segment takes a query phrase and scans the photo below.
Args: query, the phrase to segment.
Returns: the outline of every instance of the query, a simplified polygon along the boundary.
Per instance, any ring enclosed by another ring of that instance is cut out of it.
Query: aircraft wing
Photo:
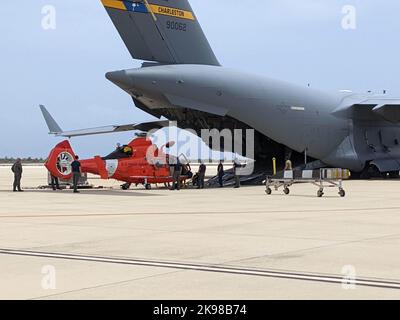
[[[170,123],[168,120],[161,120],[145,122],[135,124],[117,125],[112,125],[100,127],[67,131],[63,131],[51,115],[43,105],[40,105],[40,108],[47,125],[49,129],[49,134],[52,134],[56,136],[72,138],[70,137],[104,134],[131,131],[135,131],[137,130],[147,132],[156,129],[160,129],[164,127],[168,127]]]
[[[391,122],[400,122],[400,99],[398,100],[393,100],[385,102],[379,102],[372,110],[372,111],[381,116],[387,120]]]
[[[382,118],[390,122],[396,123],[400,122],[400,99],[373,98],[371,99],[366,99],[359,101],[354,101],[350,102],[345,100],[340,107],[334,110],[333,114],[342,117],[356,119],[371,119]]]

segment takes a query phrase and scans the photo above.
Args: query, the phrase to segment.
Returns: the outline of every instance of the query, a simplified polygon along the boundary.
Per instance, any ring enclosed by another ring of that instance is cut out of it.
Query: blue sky
[[[0,100],[0,156],[46,156],[59,139],[49,136],[38,108],[38,104],[45,104],[63,128],[69,129],[136,122],[153,119],[148,115],[135,108],[129,96],[104,78],[104,74],[109,71],[140,66],[140,62],[132,59],[106,13],[99,0],[21,0],[2,3],[0,26],[1,73]],[[192,6],[220,62],[225,66],[262,74],[275,78],[328,90],[349,89],[362,92],[370,90],[380,92],[385,88],[391,95],[400,96],[399,64],[400,0],[245,0],[191,0]],[[132,133],[124,134],[73,139],[74,148],[82,157],[107,153],[117,141],[124,142],[130,140]],[[341,26],[343,5],[354,5],[357,11],[357,29],[345,31]],[[56,29],[44,31],[41,24],[43,16],[41,12],[44,5],[53,5],[56,9]]]

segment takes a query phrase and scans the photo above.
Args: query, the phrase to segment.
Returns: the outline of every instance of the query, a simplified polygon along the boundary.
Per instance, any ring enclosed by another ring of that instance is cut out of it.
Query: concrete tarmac
[[[12,175],[9,167],[0,167],[0,299],[400,299],[400,181],[347,181],[344,185],[348,196],[340,199],[336,189],[328,190],[323,198],[316,198],[316,187],[309,185],[292,186],[290,196],[285,196],[280,190],[267,197],[262,186],[254,187],[172,191],[157,188],[146,192],[141,186],[128,191],[119,190],[117,181],[91,180],[96,185],[103,185],[105,189],[87,190],[75,195],[69,190],[57,191],[35,189],[47,182],[45,168],[25,166],[22,183],[26,191],[22,193],[11,193]]]

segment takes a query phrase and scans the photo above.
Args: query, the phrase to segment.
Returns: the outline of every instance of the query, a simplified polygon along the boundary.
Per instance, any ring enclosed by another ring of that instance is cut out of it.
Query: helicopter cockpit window
[[[114,151],[105,157],[101,158],[104,160],[109,160],[127,158],[133,156],[133,151],[132,147],[128,146],[129,145],[125,145],[123,146],[117,147]]]

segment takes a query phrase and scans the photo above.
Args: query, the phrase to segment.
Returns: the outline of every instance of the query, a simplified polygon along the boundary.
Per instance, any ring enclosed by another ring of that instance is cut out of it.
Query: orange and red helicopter
[[[142,133],[137,135],[129,144],[117,147],[113,152],[104,157],[96,156],[91,159],[80,159],[82,173],[90,173],[95,175],[99,175],[101,179],[114,179],[125,183],[121,187],[127,190],[131,184],[144,185],[147,189],[151,189],[151,184],[163,184],[167,186],[174,181],[171,172],[171,167],[179,160],[182,165],[182,172],[180,180],[184,182],[192,177],[190,165],[184,155],[177,157],[167,154],[163,149],[171,147],[176,143],[172,141],[159,148],[155,146],[146,134]],[[69,137],[127,131],[137,130],[146,131],[150,128],[162,128],[169,124],[167,121],[160,121],[120,126],[112,126],[71,131],[62,131],[58,125],[45,108],[41,105],[41,109],[51,134],[58,136]],[[51,151],[45,163],[45,166],[53,176],[65,180],[70,180],[72,176],[71,164],[75,158],[75,154],[68,140],[64,140],[55,146]]]
[[[172,156],[164,153],[163,148],[173,146],[172,142],[168,143],[160,148],[155,145],[146,137],[137,137],[128,144],[120,147],[105,157],[96,156],[91,159],[80,160],[82,173],[89,173],[98,175],[103,179],[113,179],[126,183],[121,186],[124,189],[128,189],[131,184],[144,185],[147,189],[151,189],[151,184],[163,184],[167,186],[173,182],[170,167],[175,160],[171,161]],[[65,140],[55,146],[51,152],[45,164],[45,166],[53,176],[57,177],[63,180],[68,180],[72,178],[71,165],[75,158],[75,154],[68,140]],[[187,162],[182,163],[182,171],[181,180],[184,181],[192,177],[190,164]]]

